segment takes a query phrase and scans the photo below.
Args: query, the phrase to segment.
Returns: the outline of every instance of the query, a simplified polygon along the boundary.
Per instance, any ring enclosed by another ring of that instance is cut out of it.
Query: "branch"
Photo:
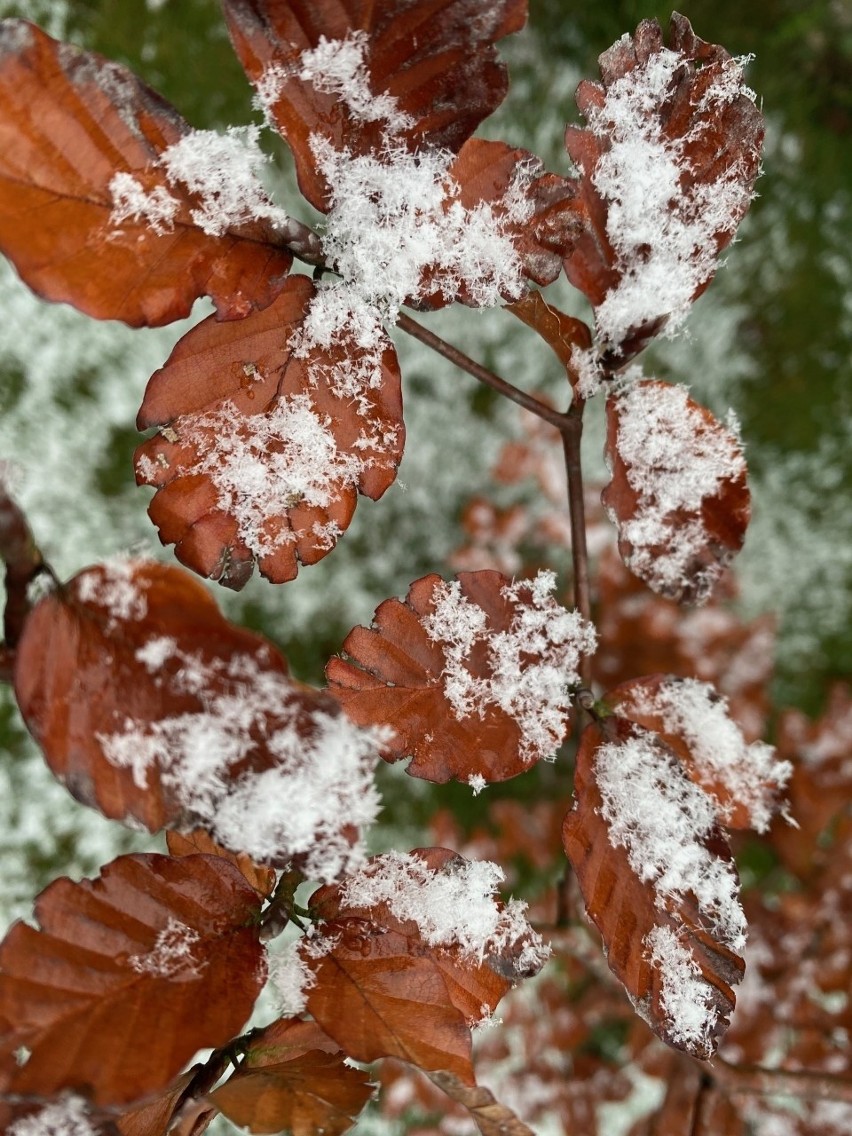
[[[710,1062],[710,1071],[715,1083],[724,1089],[727,1094],[788,1095],[803,1100],[832,1100],[852,1103],[852,1081],[828,1073],[803,1070],[794,1071],[764,1068],[759,1066],[736,1066],[717,1056]]]
[[[575,389],[573,401],[560,429],[562,437],[567,477],[571,534],[574,604],[585,620],[591,621],[591,608],[583,481],[581,461],[581,445],[585,402]],[[591,656],[584,656],[580,665],[580,675],[583,687],[591,687]]]
[[[420,341],[440,354],[483,384],[492,388],[530,412],[554,426],[561,431],[566,420],[566,416],[532,396],[524,392],[483,366],[431,331],[419,324],[405,313],[400,312],[397,321],[397,327]]]
[[[535,1136],[534,1132],[518,1118],[512,1110],[498,1102],[489,1089],[479,1086],[467,1086],[451,1073],[443,1071],[424,1071],[432,1082],[454,1100],[460,1103],[467,1108],[483,1136]]]

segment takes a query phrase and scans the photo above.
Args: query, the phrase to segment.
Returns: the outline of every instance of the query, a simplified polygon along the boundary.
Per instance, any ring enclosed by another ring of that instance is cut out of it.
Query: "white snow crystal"
[[[164,186],[156,186],[149,192],[145,192],[140,182],[130,174],[125,172],[118,172],[112,178],[108,186],[114,206],[110,216],[110,224],[116,228],[128,220],[136,222],[145,221],[157,235],[162,235],[173,230],[174,219],[180,207],[180,201],[169,193]]]
[[[68,1095],[55,1102],[46,1105],[39,1111],[14,1122],[7,1131],[6,1136],[96,1136],[96,1130],[87,1118],[85,1101],[80,1097]]]
[[[767,830],[773,814],[778,791],[786,784],[792,773],[792,767],[788,761],[775,761],[775,748],[761,741],[747,743],[738,725],[729,717],[726,699],[719,696],[711,685],[695,679],[666,682],[656,692],[636,691],[631,700],[638,710],[660,715],[666,723],[667,731],[683,738],[690,750],[696,772],[702,780],[722,785],[736,802],[747,808],[752,826],[759,832]],[[727,819],[723,811],[721,820]]]
[[[137,784],[145,789],[151,771],[158,770],[162,783],[178,798],[186,812],[227,847],[244,850],[260,861],[300,856],[307,876],[327,883],[361,864],[364,854],[360,841],[350,841],[344,829],[362,830],[374,822],[381,802],[371,777],[385,733],[355,726],[345,716],[319,710],[308,713],[294,699],[293,687],[284,676],[262,669],[255,657],[236,654],[227,659],[203,659],[195,653],[173,651],[181,667],[174,675],[154,677],[155,685],[168,684],[170,692],[197,695],[204,703],[198,710],[167,716],[151,724],[126,717],[113,732],[97,735],[106,759],[118,767],[130,769]],[[273,766],[259,773],[245,772],[234,782],[231,770],[247,760],[262,746],[274,759]]]
[[[677,759],[657,744],[652,734],[635,726],[633,735],[621,743],[606,742],[596,750],[595,773],[602,800],[602,814],[609,828],[609,838],[614,847],[625,847],[630,865],[639,878],[654,885],[657,906],[665,910],[671,900],[678,903],[691,893],[719,938],[735,952],[745,945],[746,920],[738,896],[738,881],[732,865],[711,852],[704,843],[716,826],[715,806],[707,794],[686,776]]]
[[[398,920],[414,920],[425,942],[432,946],[459,947],[464,954],[482,959],[489,954],[498,955],[523,941],[523,947],[515,968],[520,974],[539,969],[550,955],[550,949],[533,930],[526,917],[527,903],[513,899],[500,909],[497,902],[497,886],[505,879],[502,869],[490,861],[452,861],[434,871],[417,854],[392,851],[375,858],[358,872],[348,877],[342,887],[342,898],[347,905],[370,908],[384,902]]]
[[[152,950],[146,953],[131,956],[127,964],[138,973],[166,979],[174,979],[178,977],[192,978],[197,976],[207,963],[203,959],[200,963],[194,958],[193,949],[200,938],[199,933],[174,917],[170,917],[165,928],[158,933]]]
[[[619,524],[619,536],[631,545],[628,567],[662,594],[675,594],[688,582],[696,589],[698,601],[706,600],[726,561],[720,552],[717,562],[702,564],[699,579],[694,579],[696,558],[709,541],[701,516],[702,503],[719,495],[725,483],[740,479],[746,468],[735,419],[730,418],[726,429],[717,424],[712,429],[697,406],[690,403],[686,387],[647,381],[632,383],[618,398],[617,450],[626,467],[627,481],[639,496],[634,517]]]
[[[117,556],[101,562],[98,569],[88,571],[76,581],[77,598],[82,602],[102,608],[109,614],[109,627],[115,627],[119,621],[139,621],[146,617],[148,610],[146,594],[149,582],[139,576],[138,569],[141,561]]]
[[[322,35],[316,47],[303,51],[297,66],[298,77],[305,81],[310,81],[316,90],[336,95],[346,106],[352,116],[360,121],[386,121],[389,132],[396,133],[414,124],[414,119],[399,110],[397,100],[386,92],[375,95],[370,88],[368,71],[365,62],[365,54],[370,40],[364,30],[351,30],[343,40],[330,40]],[[267,78],[266,98],[269,98]]]
[[[668,1027],[675,1040],[690,1047],[707,1046],[718,1018],[718,1008],[713,997],[714,988],[703,978],[698,964],[670,927],[661,925],[653,928],[646,936],[643,943],[647,950],[650,962],[659,970],[662,982],[661,1004],[668,1020]]]
[[[299,938],[288,943],[271,958],[269,969],[270,979],[278,995],[278,1008],[281,1015],[285,1017],[295,1016],[302,1013],[306,1008],[306,992],[316,984],[316,976],[304,960],[301,950],[308,940]]]
[[[594,651],[596,643],[595,629],[576,612],[567,612],[550,595],[556,585],[555,573],[543,571],[532,581],[520,581],[504,586],[501,595],[517,606],[507,631],[490,632],[485,611],[463,596],[459,582],[443,583],[436,589],[434,612],[423,621],[429,639],[443,644],[446,662],[443,677],[445,695],[459,721],[474,714],[482,716],[493,706],[515,719],[521,734],[521,757],[528,763],[552,758],[566,733],[571,705],[571,687],[580,683],[578,668],[581,657]],[[468,668],[468,660],[475,645],[487,641],[490,677],[478,678]]]
[[[699,121],[681,138],[666,138],[658,108],[665,105],[676,73],[684,61],[681,53],[663,48],[610,85],[603,106],[589,108],[589,127],[612,140],[610,148],[600,159],[592,182],[607,204],[607,234],[615,252],[621,279],[596,309],[597,326],[604,341],[617,346],[631,329],[668,315],[666,335],[673,335],[684,322],[695,290],[714,274],[717,255],[716,234],[733,232],[752,195],[743,180],[742,162],[731,162],[711,183],[689,182],[688,146],[703,130]],[[742,81],[743,60],[730,59],[705,94],[698,113],[716,103],[729,102],[741,95],[755,98]]]

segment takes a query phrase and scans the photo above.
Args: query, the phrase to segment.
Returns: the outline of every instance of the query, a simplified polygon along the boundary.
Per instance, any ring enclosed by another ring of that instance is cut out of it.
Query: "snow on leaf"
[[[653,380],[633,382],[622,394],[607,399],[607,458],[613,477],[604,491],[601,499],[618,528],[619,550],[627,567],[657,593],[684,603],[704,603],[733,555],[742,547],[750,515],[750,496],[746,482],[746,465],[736,427],[724,427],[708,411],[689,398],[685,388]]]
[[[701,1059],[711,1055],[725,1030],[735,1001],[731,987],[740,981],[744,967],[740,954],[745,941],[745,919],[738,899],[738,880],[710,798],[688,778],[675,754],[655,735],[624,718],[612,716],[587,727],[581,740],[575,775],[575,804],[563,824],[563,843],[578,878],[588,914],[602,934],[610,968],[623,983],[638,1012],[664,1041]]]
[[[533,580],[512,583],[495,571],[463,573],[449,585],[433,574],[413,583],[405,601],[387,600],[376,610],[372,629],[354,628],[343,644],[348,659],[331,659],[326,671],[333,691],[356,722],[391,726],[396,736],[387,743],[386,759],[397,760],[412,755],[408,773],[435,781],[462,780],[478,775],[490,782],[514,777],[542,758],[551,759],[569,732],[570,688],[578,684],[580,658],[595,649],[594,630],[575,612],[568,612],[551,596],[556,577],[544,571]]]
[[[312,564],[328,554],[350,522],[358,492],[377,499],[394,480],[404,443],[399,371],[393,346],[375,319],[365,322],[338,288],[317,289],[307,277],[292,276],[273,305],[236,323],[223,323],[211,317],[183,336],[164,367],[151,378],[139,416],[140,428],[159,424],[161,432],[139,447],[136,458],[137,481],[158,487],[149,510],[164,543],[176,543],[176,556],[199,573],[234,588],[242,588],[257,561],[261,572],[276,583],[294,578],[301,564]]]
[[[348,1130],[372,1094],[373,1088],[365,1073],[345,1063],[345,1054],[314,1022],[283,1018],[254,1036],[241,1065],[228,1080],[211,1094],[211,1098],[226,1117],[254,1133],[278,1133],[285,1130],[293,1136],[314,1136],[318,1131],[330,1136],[338,1136]]]
[[[293,259],[275,228],[280,216],[255,184],[246,197],[247,179],[234,179],[232,160],[219,178],[231,188],[212,202],[169,176],[167,155],[173,155],[175,176],[182,172],[176,158],[187,148],[197,152],[202,134],[194,134],[174,109],[127,70],[96,55],[56,41],[25,21],[5,20],[0,29],[0,248],[14,263],[25,282],[45,299],[65,301],[94,317],[118,319],[135,326],[165,324],[187,315],[198,296],[210,295],[222,316],[234,318],[268,305],[279,292]],[[209,205],[229,210],[211,224]],[[235,206],[234,190],[242,195],[242,208]]]
[[[643,20],[633,37],[626,35],[600,57],[602,83],[582,82],[576,100],[589,126],[567,128],[566,147],[580,171],[579,197],[587,215],[587,229],[565,261],[568,277],[594,304],[599,335],[612,352],[622,358],[631,356],[663,328],[672,335],[714,275],[718,254],[729,244],[751,200],[763,135],[763,120],[743,79],[743,60],[732,58],[723,48],[698,39],[684,16],[673,14],[667,47],[657,21]]]
[[[17,658],[16,693],[25,721],[41,746],[51,768],[77,798],[116,819],[140,822],[153,831],[168,825],[193,828],[200,824],[225,848],[274,865],[295,861],[314,879],[331,880],[362,861],[358,833],[375,819],[380,803],[371,778],[382,736],[351,724],[329,696],[290,680],[284,658],[262,638],[226,622],[206,589],[181,570],[138,561],[129,569],[135,588],[146,597],[145,617],[117,620],[112,608],[80,596],[103,596],[102,582],[109,578],[100,567],[87,570],[35,608],[26,625]]]
[[[313,4],[309,11],[286,0],[225,0],[224,9],[237,55],[258,93],[258,101],[293,150],[301,191],[323,213],[329,208],[329,184],[313,153],[318,141],[341,155],[347,151],[354,156],[379,155],[390,140],[412,154],[431,149],[457,151],[478,125],[504,98],[508,85],[505,67],[497,61],[495,42],[522,27],[526,14],[525,0],[499,0],[484,7],[478,0],[416,0],[401,9],[395,5],[363,5],[352,1]]]
[[[790,762],[776,760],[774,747],[760,741],[747,743],[740,728],[729,716],[727,702],[709,684],[693,679],[679,679],[672,676],[658,675],[633,680],[607,693],[606,700],[617,712],[660,736],[682,760],[687,773],[714,800],[718,818],[729,828],[751,827],[763,833],[782,803],[782,792],[792,772]]]
[[[112,862],[95,881],[56,880],[36,901],[37,928],[18,922],[0,945],[0,1022],[9,1023],[0,1037],[2,1051],[9,1054],[24,1045],[31,1055],[11,1076],[11,1093],[49,1095],[85,1084],[96,1105],[123,1104],[164,1087],[199,1047],[223,1045],[242,1027],[263,984],[265,971],[257,918],[261,901],[234,866],[219,858],[199,856],[176,859],[154,855],[130,855]],[[165,940],[173,938],[173,925],[180,923],[182,939],[193,959],[192,967],[172,958],[167,967],[162,965]],[[141,965],[144,959],[157,961],[157,965]]]

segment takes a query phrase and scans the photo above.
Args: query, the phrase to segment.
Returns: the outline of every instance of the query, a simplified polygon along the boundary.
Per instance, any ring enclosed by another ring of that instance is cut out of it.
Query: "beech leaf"
[[[254,1133],[277,1133],[285,1130],[293,1136],[313,1136],[317,1132],[337,1136],[347,1131],[372,1095],[373,1089],[367,1074],[345,1063],[345,1055],[315,1022],[282,1018],[254,1037],[240,1066],[225,1083],[211,1094],[211,1099],[230,1120]]]
[[[182,570],[144,561],[118,561],[90,568],[38,604],[29,617],[17,652],[15,689],[24,720],[43,750],[49,766],[76,798],[114,819],[139,822],[153,832],[163,827],[203,827],[225,848],[268,863],[306,867],[316,879],[330,880],[349,863],[360,826],[373,822],[379,803],[372,781],[378,740],[349,723],[329,696],[289,679],[285,659],[267,641],[226,621],[206,588]]]
[[[705,603],[734,554],[741,549],[750,517],[750,498],[741,443],[735,429],[721,424],[710,412],[691,399],[684,388],[655,380],[640,380],[619,395],[608,398],[606,405],[607,427],[606,457],[613,476],[602,494],[602,501],[618,529],[619,550],[626,566],[656,593],[683,603]]]
[[[686,17],[672,15],[667,45],[656,20],[643,20],[634,36],[624,36],[599,58],[602,82],[581,82],[576,101],[589,126],[567,128],[566,149],[579,170],[578,203],[586,217],[585,232],[576,241],[565,262],[567,276],[594,304],[598,331],[611,352],[621,360],[637,352],[662,329],[672,332],[713,278],[718,254],[730,243],[752,197],[764,131],[763,118],[743,80],[743,61],[696,37]]]
[[[235,50],[266,111],[293,150],[301,193],[324,213],[329,208],[329,185],[318,166],[316,154],[323,142],[339,153],[380,154],[389,138],[412,153],[427,147],[457,151],[474,130],[502,101],[508,89],[506,69],[497,59],[495,42],[522,27],[526,17],[526,0],[496,0],[484,7],[478,0],[412,0],[404,4],[364,4],[360,0],[322,1],[306,6],[293,0],[224,0],[224,9]]]
[[[135,326],[165,324],[187,315],[197,297],[208,294],[224,318],[240,317],[273,301],[293,261],[259,181],[254,189],[259,216],[246,215],[219,231],[205,220],[205,198],[168,173],[161,161],[168,150],[199,138],[172,107],[125,68],[98,55],[56,41],[26,20],[5,20],[0,27],[0,248],[14,263],[25,283],[45,299],[66,301],[92,317],[121,320]]]
[[[198,828],[184,834],[174,831],[167,831],[166,836],[168,851],[173,856],[204,854],[223,857],[237,867],[246,880],[263,899],[268,899],[274,890],[276,883],[276,873],[274,869],[255,864],[245,852],[234,853],[218,845],[205,830]]]
[[[550,758],[569,733],[570,687],[579,683],[578,667],[581,655],[594,649],[594,631],[576,612],[567,612],[549,595],[556,583],[552,573],[540,573],[536,580],[512,582],[496,571],[462,573],[449,585],[433,574],[413,583],[405,600],[387,599],[375,612],[372,629],[356,627],[343,643],[347,659],[333,658],[326,668],[331,689],[353,719],[361,725],[387,725],[395,731],[382,754],[389,762],[412,756],[407,773],[434,781],[467,780],[474,788],[518,775],[542,758]]]
[[[713,1054],[728,1024],[736,1000],[732,988],[742,977],[745,922],[738,898],[738,881],[728,845],[719,829],[710,798],[688,778],[675,754],[655,735],[624,718],[614,716],[588,726],[582,735],[575,773],[575,804],[563,824],[563,842],[578,879],[588,913],[603,937],[609,966],[625,987],[638,1013],[665,1042],[700,1059]]]
[[[565,313],[550,304],[540,292],[533,290],[519,302],[508,305],[508,310],[537,333],[551,348],[566,370],[571,384],[575,385],[578,380],[575,351],[585,351],[591,348],[592,338],[588,326],[580,320]]]
[[[4,1054],[25,1046],[31,1055],[10,1079],[11,1093],[54,1094],[66,1089],[86,1091],[98,1106],[125,1104],[166,1085],[198,1048],[221,1046],[242,1028],[264,983],[266,969],[258,928],[259,898],[234,866],[219,858],[200,856],[177,859],[152,854],[122,856],[106,867],[96,881],[55,880],[35,901],[36,928],[18,921],[0,945],[0,1018],[11,1023],[0,1039]]]
[[[137,481],[158,488],[148,510],[164,543],[174,543],[177,558],[197,572],[238,590],[247,582],[256,560],[263,575],[277,583],[295,578],[300,564],[314,564],[332,549],[352,518],[358,492],[377,500],[394,480],[405,442],[399,374],[394,348],[379,327],[373,345],[366,347],[347,329],[333,342],[319,342],[328,332],[323,305],[326,298],[306,276],[291,276],[274,304],[234,324],[208,318],[181,338],[164,367],[151,377],[139,415],[138,427],[160,426],[160,432],[139,447],[136,457]]]

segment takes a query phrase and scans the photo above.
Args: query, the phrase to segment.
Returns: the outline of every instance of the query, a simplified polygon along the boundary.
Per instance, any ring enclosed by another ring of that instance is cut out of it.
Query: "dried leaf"
[[[316,879],[332,879],[347,866],[360,825],[370,823],[379,807],[371,776],[377,758],[375,738],[351,725],[329,696],[289,679],[285,659],[266,641],[225,621],[207,590],[184,571],[150,562],[124,561],[90,568],[38,604],[27,622],[17,658],[16,693],[26,723],[44,751],[50,767],[76,798],[115,819],[140,821],[152,832],[164,826],[194,828],[200,825],[229,850],[269,863],[307,868]]]
[[[218,845],[204,829],[196,828],[185,834],[174,831],[167,831],[166,838],[169,854],[175,857],[198,854],[204,854],[223,857],[237,867],[247,881],[262,898],[266,899],[270,897],[276,886],[276,873],[274,869],[255,864],[245,852],[234,853]]]
[[[356,344],[351,331],[323,347],[313,337],[325,297],[306,276],[288,277],[276,302],[236,324],[208,318],[181,339],[164,367],[150,379],[138,420],[138,427],[161,426],[159,433],[139,447],[136,458],[137,480],[159,489],[148,509],[164,543],[174,543],[177,557],[194,570],[237,590],[246,583],[256,560],[262,574],[276,583],[295,578],[299,566],[323,559],[350,523],[358,492],[377,500],[394,480],[404,445],[399,370],[394,349],[383,332],[371,348]]]
[[[605,702],[613,711],[657,735],[679,758],[688,776],[713,799],[720,821],[728,828],[753,828],[763,833],[784,802],[783,789],[793,769],[788,763],[775,761],[775,748],[762,742],[747,743],[740,729],[728,714],[726,701],[708,684],[692,679],[682,679],[669,675],[651,675],[629,681],[607,692]]]
[[[366,1074],[344,1063],[345,1054],[314,1022],[283,1018],[268,1027],[253,1039],[244,1061],[227,1082],[212,1093],[211,1098],[228,1119],[256,1133],[276,1133],[285,1130],[293,1136],[313,1136],[317,1132],[338,1136],[347,1131],[372,1095],[373,1088]]]
[[[35,902],[39,930],[19,921],[0,944],[0,1017],[13,1023],[0,1040],[4,1053],[26,1046],[31,1055],[11,1079],[11,1092],[49,1094],[86,1087],[96,1105],[129,1103],[166,1085],[199,1047],[222,1045],[241,1029],[265,980],[265,967],[258,926],[260,899],[235,868],[221,859],[203,856],[176,859],[151,854],[123,856],[106,867],[96,881],[56,880]]]
[[[746,480],[746,467],[739,436],[689,397],[684,388],[654,380],[641,380],[606,402],[607,428],[606,456],[613,477],[600,497],[618,529],[619,549],[626,566],[655,592],[682,603],[705,603],[733,555],[741,549],[750,517],[750,495]]]
[[[153,1097],[147,1097],[143,1103],[132,1106],[115,1118],[119,1136],[201,1136],[218,1112],[205,1102],[183,1100],[184,1096],[193,1078],[192,1069],[177,1078],[161,1092]]]
[[[290,0],[225,0],[224,8],[235,50],[265,109],[293,150],[301,192],[322,212],[329,208],[329,185],[317,165],[316,150],[325,142],[338,152],[380,153],[388,137],[412,153],[425,147],[458,150],[480,122],[500,104],[509,88],[504,64],[497,62],[495,42],[522,27],[526,16],[526,0],[496,0],[484,9],[479,0],[414,0],[405,4],[364,5],[360,0],[324,1],[307,6]]]
[[[548,594],[556,580],[544,572],[533,581],[510,582],[496,571],[462,573],[451,585],[432,574],[413,583],[404,602],[388,599],[376,610],[372,629],[354,628],[343,644],[348,659],[332,659],[326,668],[331,689],[357,723],[389,725],[396,733],[387,745],[386,760],[395,761],[412,755],[407,773],[439,782],[462,778],[473,784],[504,780],[528,769],[535,761],[552,756],[569,733],[570,686],[579,682],[577,667],[581,656],[594,648],[593,632],[576,613],[567,613]]]
[[[737,898],[738,882],[727,843],[718,828],[710,800],[687,777],[675,755],[660,739],[623,718],[611,717],[585,728],[577,758],[574,808],[565,818],[562,841],[577,875],[588,913],[603,937],[609,966],[625,987],[638,1012],[665,1042],[698,1058],[707,1058],[715,1051],[736,1001],[731,987],[741,980],[744,968],[741,956],[745,923]]]
[[[158,161],[165,151],[193,133],[174,109],[126,69],[95,54],[59,43],[25,20],[6,20],[0,34],[0,248],[13,261],[25,282],[45,299],[65,301],[96,318],[118,319],[135,326],[165,324],[187,315],[198,296],[209,294],[223,317],[241,317],[270,303],[280,290],[293,259],[271,221],[260,218],[232,226],[219,235],[206,231],[196,215],[202,200],[181,183],[170,179]]]
[[[729,244],[751,200],[763,135],[763,119],[742,79],[742,61],[695,36],[687,18],[673,14],[666,47],[657,21],[643,20],[633,37],[625,36],[599,58],[602,82],[581,82],[576,102],[588,123],[587,128],[567,127],[565,146],[579,169],[578,205],[585,211],[586,229],[564,262],[568,277],[594,304],[599,333],[615,357],[622,361],[638,351],[666,326],[672,331],[713,278],[718,254]]]
[[[572,385],[576,385],[578,377],[575,355],[576,349],[589,350],[592,342],[591,333],[587,325],[580,320],[566,314],[548,303],[540,292],[532,291],[518,303],[508,305],[508,309],[523,322],[537,332],[550,347],[565,367]]]

